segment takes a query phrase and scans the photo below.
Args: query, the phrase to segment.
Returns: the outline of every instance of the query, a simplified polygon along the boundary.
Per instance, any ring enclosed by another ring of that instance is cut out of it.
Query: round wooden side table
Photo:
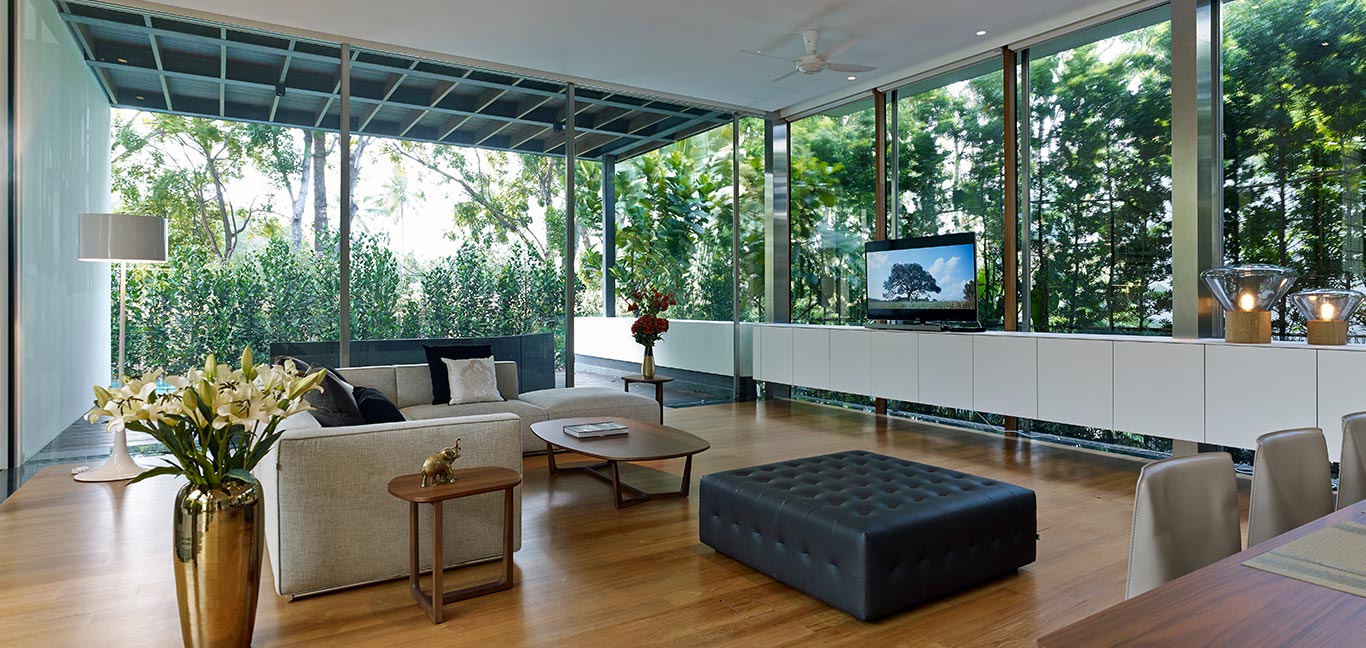
[[[630,393],[630,386],[634,383],[654,384],[655,388],[655,400],[658,402],[660,410],[660,421],[662,424],[664,411],[664,384],[673,381],[674,378],[665,376],[657,375],[652,378],[648,378],[638,374],[625,376],[621,377],[624,387],[624,391]]]
[[[435,625],[444,622],[443,605],[465,599],[513,588],[513,554],[514,550],[513,489],[522,482],[521,475],[515,470],[499,467],[477,467],[452,471],[456,477],[455,482],[421,487],[422,474],[405,475],[394,479],[387,485],[390,494],[409,503],[410,563],[410,592]],[[443,588],[444,543],[443,503],[448,500],[499,491],[503,491],[504,509],[503,520],[502,575],[499,580],[447,592]],[[419,508],[420,504],[431,504],[433,508],[433,547],[432,592],[429,596],[421,587],[419,579]]]

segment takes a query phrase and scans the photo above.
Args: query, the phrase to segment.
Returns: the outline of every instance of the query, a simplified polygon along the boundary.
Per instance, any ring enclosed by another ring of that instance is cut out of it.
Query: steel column
[[[351,226],[350,210],[352,201],[350,145],[351,128],[350,119],[351,111],[350,88],[350,45],[342,43],[340,53],[340,120],[339,145],[340,157],[339,238],[339,336],[340,342],[339,363],[342,368],[350,366],[350,344],[351,340],[350,311],[351,246],[350,242]]]
[[[1017,178],[1018,154],[1017,106],[1014,100],[1017,93],[1017,83],[1015,53],[1007,47],[1002,47],[1004,113],[1003,124],[1004,128],[1003,139],[1004,157],[1003,168],[1004,194],[1003,217],[1003,322],[1005,331],[1015,331],[1019,329],[1018,286],[1018,233],[1017,210],[1018,191]]]
[[[1222,174],[1218,166],[1221,156],[1219,99],[1220,95],[1221,62],[1218,0],[1175,0],[1171,3],[1172,33],[1172,205],[1173,336],[1180,338],[1212,337],[1221,334],[1222,324],[1219,310],[1199,276],[1202,271],[1222,263]]]
[[[732,205],[731,222],[732,266],[731,270],[733,311],[732,318],[732,398],[739,401],[742,397],[740,369],[741,359],[740,338],[740,324],[741,308],[740,304],[739,269],[740,262],[739,249],[741,221],[740,198],[740,160],[741,142],[740,133],[741,121],[739,115],[732,115],[732,184],[731,191]]]
[[[767,322],[780,323],[790,322],[791,314],[791,248],[790,197],[790,124],[774,114],[766,119],[765,150],[765,200],[766,204],[765,237],[765,314]]]
[[[603,281],[602,286],[603,312],[604,317],[616,317],[616,284],[612,271],[616,264],[616,223],[615,156],[605,155],[601,161],[602,181],[602,219],[603,239],[602,265]]]
[[[875,172],[875,219],[873,236],[875,241],[888,239],[887,196],[887,123],[886,94],[877,90],[873,90],[875,130],[874,136]]]
[[[1032,178],[1032,113],[1030,109],[1032,89],[1030,77],[1031,63],[1028,49],[1018,53],[1018,97],[1007,97],[1006,102],[1016,102],[1016,130],[1018,138],[1017,160],[1014,171],[1017,176],[1016,193],[1022,232],[1020,239],[1020,302],[1021,320],[1019,330],[1028,332],[1032,330],[1032,240],[1033,227],[1030,194]]]
[[[888,219],[888,238],[897,238],[899,234],[900,193],[899,184],[900,153],[899,118],[899,90],[892,90],[889,95],[890,115],[889,133],[890,139],[890,164]]]
[[[565,178],[566,192],[564,270],[565,290],[565,387],[573,387],[575,366],[574,355],[574,317],[575,305],[574,268],[576,244],[576,222],[575,218],[576,196],[576,140],[575,129],[576,113],[575,84],[571,83],[566,85],[565,96],[566,105],[564,130],[565,140]]]

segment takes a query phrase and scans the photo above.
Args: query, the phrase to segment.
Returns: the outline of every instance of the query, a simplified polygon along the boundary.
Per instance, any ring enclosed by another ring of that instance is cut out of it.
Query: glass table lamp
[[[1348,329],[1347,322],[1366,297],[1363,293],[1353,290],[1331,289],[1318,289],[1298,292],[1290,296],[1291,301],[1308,321],[1308,343],[1319,345],[1343,345],[1347,343]]]
[[[1286,293],[1298,277],[1293,270],[1280,266],[1257,264],[1218,267],[1202,272],[1202,278],[1225,311],[1225,341],[1231,343],[1269,343],[1271,339],[1271,309]]]

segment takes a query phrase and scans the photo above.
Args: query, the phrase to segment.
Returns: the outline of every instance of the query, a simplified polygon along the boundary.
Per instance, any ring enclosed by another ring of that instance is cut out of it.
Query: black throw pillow
[[[487,358],[493,356],[490,344],[471,344],[436,346],[423,345],[431,377],[433,396],[433,404],[448,404],[451,396],[446,365],[442,361],[443,357],[454,360],[464,360],[480,358]]]
[[[352,391],[353,389],[337,371],[324,365],[313,365],[296,357],[286,356],[278,356],[274,359],[276,364],[283,365],[286,360],[293,360],[297,371],[302,375],[306,375],[316,370],[322,370],[327,374],[321,384],[323,392],[310,392],[303,397],[314,409],[311,413],[322,427],[339,427],[363,424],[367,422],[360,410]]]
[[[352,392],[360,412],[367,424],[402,422],[406,419],[396,406],[379,390],[369,387],[356,386]]]

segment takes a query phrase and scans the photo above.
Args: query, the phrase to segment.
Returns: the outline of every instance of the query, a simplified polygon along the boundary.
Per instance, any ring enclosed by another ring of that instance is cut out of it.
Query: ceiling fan
[[[800,33],[807,53],[794,61],[755,50],[741,50],[746,53],[789,62],[795,64],[795,69],[773,79],[775,83],[783,80],[798,73],[813,75],[826,70],[833,70],[838,72],[857,73],[872,71],[878,68],[872,66],[849,64],[834,62],[828,60],[843,53],[861,40],[862,36],[855,34],[849,36],[825,51],[818,53],[819,40],[821,32],[817,29],[808,29]]]

